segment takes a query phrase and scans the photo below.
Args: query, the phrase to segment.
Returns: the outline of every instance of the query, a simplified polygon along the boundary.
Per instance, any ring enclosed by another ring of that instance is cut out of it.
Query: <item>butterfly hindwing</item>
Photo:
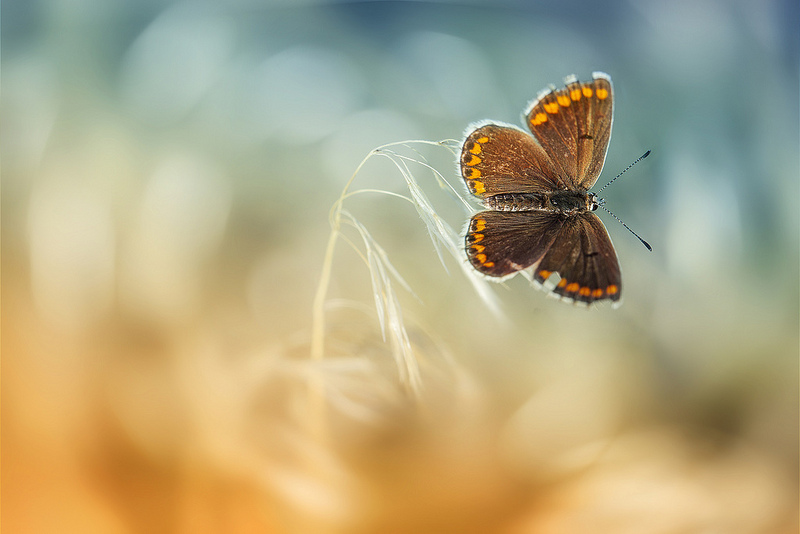
[[[469,223],[465,243],[467,255],[474,268],[483,274],[494,277],[505,277],[527,268],[539,262],[553,243],[560,232],[563,222],[557,214],[541,211],[522,211],[518,212],[484,211],[473,216]]]
[[[542,283],[556,271],[561,279],[552,291],[562,297],[586,303],[607,299],[619,301],[621,293],[621,275],[616,253],[610,238],[601,220],[590,211],[566,218],[556,239],[536,268],[533,278]]]
[[[600,174],[604,163],[610,137],[613,117],[613,89],[610,77],[603,73],[595,72],[591,82],[580,83],[574,75],[565,79],[566,87],[559,90],[552,89],[541,93],[537,99],[530,104],[525,114],[526,124],[549,156],[556,164],[558,173],[571,181],[570,188],[587,190],[593,186]]]

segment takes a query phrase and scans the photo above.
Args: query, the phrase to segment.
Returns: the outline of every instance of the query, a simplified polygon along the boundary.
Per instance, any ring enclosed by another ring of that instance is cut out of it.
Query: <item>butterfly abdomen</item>
[[[540,210],[568,214],[584,211],[591,210],[591,196],[584,192],[576,191],[557,191],[549,193],[507,193],[490,196],[484,200],[484,204],[487,208],[499,211],[513,212],[520,211],[538,211]]]
[[[548,200],[546,195],[533,193],[507,193],[490,196],[484,199],[484,205],[488,208],[498,211],[529,211],[546,209]]]

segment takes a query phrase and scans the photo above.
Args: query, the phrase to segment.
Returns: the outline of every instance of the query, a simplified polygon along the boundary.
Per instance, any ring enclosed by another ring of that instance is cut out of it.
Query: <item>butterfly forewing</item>
[[[477,126],[467,135],[463,144],[460,159],[460,168],[462,176],[470,192],[481,199],[495,195],[508,193],[552,191],[565,185],[557,176],[555,164],[540,145],[528,134],[514,127],[489,123]]]
[[[541,94],[529,107],[526,113],[526,123],[543,148],[556,164],[559,174],[571,181],[570,188],[587,190],[594,185],[601,172],[605,159],[610,136],[613,117],[613,89],[609,75],[595,72],[593,82],[580,83],[574,76],[565,79],[566,87],[559,90],[551,90]]]

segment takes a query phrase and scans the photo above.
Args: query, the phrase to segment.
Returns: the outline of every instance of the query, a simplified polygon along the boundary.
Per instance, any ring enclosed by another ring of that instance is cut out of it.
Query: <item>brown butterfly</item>
[[[534,137],[513,125],[485,122],[471,125],[464,140],[460,157],[460,171],[470,192],[481,200],[488,210],[471,217],[465,240],[467,256],[476,270],[491,277],[504,278],[531,267],[533,279],[542,284],[556,272],[561,279],[551,288],[554,293],[564,299],[585,303],[608,299],[617,302],[621,296],[621,273],[615,250],[603,223],[593,212],[600,205],[597,196],[587,191],[596,183],[603,167],[611,132],[613,113],[613,87],[608,74],[594,72],[592,82],[580,83],[574,75],[564,79],[565,87],[557,91],[552,87],[541,92],[524,113],[524,120]]]

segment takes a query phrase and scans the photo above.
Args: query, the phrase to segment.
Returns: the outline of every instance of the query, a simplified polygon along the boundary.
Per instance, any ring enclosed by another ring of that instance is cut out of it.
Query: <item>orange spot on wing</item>
[[[565,289],[568,292],[573,292],[578,291],[579,287],[580,287],[578,283],[574,282],[569,284],[568,284]]]
[[[552,271],[542,270],[537,273],[544,279],[546,280],[548,278],[552,275]]]
[[[471,245],[471,248],[475,250],[476,252],[481,253],[486,248],[482,245],[476,244],[472,244],[474,245]]]
[[[476,232],[480,232],[484,230],[486,226],[486,221],[483,219],[476,219],[475,222],[475,230]]]
[[[554,114],[558,112],[559,108],[559,106],[557,102],[548,102],[550,103],[545,103],[543,107],[547,113]]]
[[[495,265],[494,262],[486,262],[482,264],[485,267],[493,267]]]
[[[475,256],[475,258],[482,264],[484,264],[486,262],[487,256],[484,254],[480,253]]]
[[[473,168],[467,168],[469,169],[465,169],[466,178],[471,179],[481,178],[481,173],[479,169]]]
[[[486,136],[479,137],[481,138],[476,139],[477,142],[482,144],[488,142],[489,140],[490,139]]]
[[[561,288],[565,287],[567,284],[567,279],[563,278],[559,281],[559,282],[556,287]]]
[[[474,192],[476,194],[481,194],[485,192],[486,190],[484,185],[483,182],[477,180],[473,182]]]
[[[474,143],[472,147],[468,150],[473,154],[480,154],[482,150],[482,146],[478,143]]]
[[[613,285],[609,285],[606,289],[606,293],[610,295],[614,295],[614,294],[618,293],[619,290],[617,286],[612,284]]]
[[[472,155],[472,157],[469,162],[467,162],[468,167],[469,166],[473,166],[478,164],[482,162],[482,159],[476,155]]]
[[[570,91],[570,96],[571,100],[575,101],[579,101],[581,97],[581,92],[579,88],[575,88]]]
[[[569,106],[571,102],[569,97],[565,94],[560,94],[557,98],[559,104],[563,107],[567,107]]]
[[[597,98],[601,100],[605,100],[609,95],[609,91],[604,88],[600,88],[596,90]]]
[[[485,234],[476,233],[472,233],[474,234],[471,234],[472,241],[473,243],[477,243],[483,240],[485,236],[483,235]]]
[[[545,113],[541,112],[535,115],[531,120],[531,122],[533,126],[537,126],[547,121],[547,116]]]
[[[584,86],[582,89],[583,96],[587,97],[588,98],[592,96],[593,92],[591,88],[592,87]]]
[[[581,287],[579,293],[580,295],[585,297],[590,295],[591,293],[591,289],[588,287]]]

